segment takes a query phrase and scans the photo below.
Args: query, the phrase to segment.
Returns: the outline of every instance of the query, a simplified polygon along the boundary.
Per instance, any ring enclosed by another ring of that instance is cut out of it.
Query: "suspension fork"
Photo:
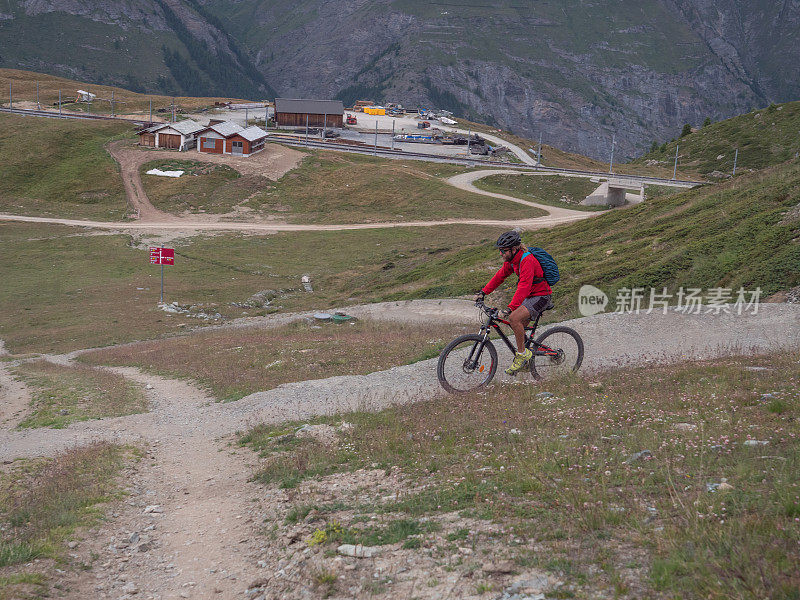
[[[489,317],[484,325],[480,328],[479,335],[483,336],[480,341],[475,343],[472,348],[469,355],[464,362],[465,367],[469,369],[473,369],[477,368],[477,364],[482,354],[484,348],[489,339],[489,329],[492,323],[491,317]]]

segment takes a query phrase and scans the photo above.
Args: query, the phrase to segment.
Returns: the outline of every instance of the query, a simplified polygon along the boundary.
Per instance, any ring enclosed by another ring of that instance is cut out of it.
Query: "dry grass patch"
[[[757,357],[741,357],[672,366],[623,369],[598,376],[595,381],[572,378],[537,386],[496,386],[483,393],[399,407],[373,414],[357,413],[337,417],[354,424],[333,449],[291,436],[293,425],[254,428],[240,441],[263,454],[265,462],[257,477],[263,482],[291,489],[310,477],[357,477],[360,469],[380,467],[388,474],[399,470],[407,480],[391,499],[354,500],[325,516],[346,528],[352,524],[343,515],[353,513],[439,519],[456,512],[460,518],[499,524],[513,532],[515,543],[486,548],[512,559],[519,568],[541,568],[561,578],[576,596],[600,591],[621,597],[796,598],[800,587],[798,538],[800,534],[800,430],[796,420],[800,401],[800,352]],[[470,525],[470,533],[481,533],[482,525]]]
[[[324,325],[304,321],[277,328],[267,329],[251,328],[202,332],[189,336],[164,340],[151,341],[96,351],[82,355],[80,360],[95,364],[132,365],[166,376],[192,378],[209,387],[218,399],[235,400],[253,392],[271,389],[284,383],[344,375],[360,375],[437,356],[439,351],[455,334],[452,325],[418,327],[394,324],[388,325],[364,321]]]
[[[104,370],[78,364],[68,366],[58,365],[41,359],[21,364],[13,370],[15,375],[33,389],[32,413],[19,424],[20,428],[48,427],[61,428],[73,422],[105,417],[122,416],[147,411],[147,401],[141,388],[120,375]]]
[[[0,598],[18,598],[40,593],[45,585],[45,576],[40,573],[21,573],[14,566],[25,565],[38,558],[61,559],[64,549],[64,543],[78,527],[93,523],[102,514],[99,505],[110,500],[115,492],[114,479],[125,459],[125,451],[122,447],[103,442],[72,449],[53,458],[18,463],[11,471],[0,476],[0,594]]]
[[[599,186],[585,178],[536,175],[492,175],[475,181],[476,187],[492,192],[505,194],[532,201],[550,205],[590,211],[606,210],[606,207],[586,206],[579,204]]]
[[[489,246],[497,236],[497,227],[446,226],[430,228],[393,228],[359,231],[294,232],[271,235],[224,234],[180,239],[166,245],[176,248],[176,266],[165,269],[166,300],[227,318],[264,315],[269,311],[300,311],[378,301],[388,292],[398,288],[397,273],[415,265],[430,265],[432,259],[455,254],[469,243]],[[30,223],[8,223],[0,226],[0,251],[5,259],[0,262],[0,306],[0,337],[14,354],[29,352],[57,353],[168,335],[187,325],[203,325],[203,320],[159,311],[159,269],[148,261],[148,242],[128,235],[81,235],[88,230]],[[235,307],[267,288],[275,299],[268,309]],[[311,275],[315,293],[306,293],[300,281],[303,274]]]

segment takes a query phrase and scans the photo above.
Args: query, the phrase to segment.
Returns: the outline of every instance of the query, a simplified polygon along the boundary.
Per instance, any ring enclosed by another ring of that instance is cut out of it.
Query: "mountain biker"
[[[508,307],[501,312],[507,319],[515,335],[517,351],[512,363],[505,371],[508,375],[515,375],[532,359],[532,351],[525,347],[525,328],[530,321],[550,306],[552,290],[545,279],[543,270],[539,262],[531,253],[522,258],[528,249],[522,242],[520,234],[515,229],[501,234],[495,245],[499,250],[504,260],[504,264],[476,296],[476,302],[483,301],[484,297],[493,292],[513,271],[519,279],[516,291]]]

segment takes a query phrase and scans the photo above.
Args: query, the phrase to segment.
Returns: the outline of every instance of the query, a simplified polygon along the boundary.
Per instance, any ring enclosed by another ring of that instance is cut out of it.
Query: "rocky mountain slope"
[[[137,87],[144,90],[218,94],[233,87],[239,96],[288,95],[338,96],[347,102],[359,98],[436,106],[531,137],[542,134],[549,143],[605,159],[615,132],[620,156],[641,154],[654,139],[670,139],[688,122],[698,125],[707,117],[717,120],[777,101],[800,98],[800,4],[793,0],[623,0],[614,2],[541,0],[523,4],[517,0],[422,3],[418,0],[347,0],[339,3],[303,0],[289,4],[272,0],[115,0],[101,3],[91,0],[7,0],[6,14],[0,16],[0,66],[33,69]],[[52,31],[45,41],[33,32]]]

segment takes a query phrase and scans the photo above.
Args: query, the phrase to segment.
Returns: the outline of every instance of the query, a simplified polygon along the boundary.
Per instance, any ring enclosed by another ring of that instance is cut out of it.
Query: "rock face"
[[[346,0],[336,3],[304,0],[289,4],[275,0],[111,0],[103,3],[91,0],[27,0],[14,4],[0,26],[0,44],[8,32],[69,18],[80,26],[62,29],[62,36],[81,35],[82,44],[61,44],[51,58],[38,46],[2,53],[2,66],[40,69],[65,74],[81,65],[83,72],[112,78],[113,69],[101,62],[102,55],[80,49],[93,44],[90,24],[103,24],[96,44],[108,46],[109,28],[117,28],[122,51],[134,52],[138,32],[146,30],[154,37],[147,46],[152,49],[163,43],[187,57],[187,67],[202,71],[205,63],[179,28],[237,67],[228,74],[249,80],[255,98],[266,85],[284,96],[340,97],[347,103],[360,98],[450,109],[458,115],[493,123],[530,138],[542,133],[548,143],[607,159],[612,133],[616,132],[618,156],[640,154],[654,141],[675,137],[686,122],[698,125],[707,117],[719,120],[766,104],[800,98],[800,6],[797,2],[698,0],[644,0],[638,3],[513,3],[503,0],[491,6],[456,7],[413,0]],[[142,59],[150,78],[131,72],[146,89],[188,86],[171,66]]]

